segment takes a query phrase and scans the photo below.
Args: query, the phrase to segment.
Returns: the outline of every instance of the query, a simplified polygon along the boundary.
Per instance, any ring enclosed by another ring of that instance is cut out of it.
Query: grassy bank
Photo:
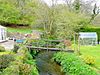
[[[93,56],[95,59],[95,66],[100,69],[100,45],[96,45],[98,46],[82,46],[81,45],[80,50],[82,54],[88,56],[86,55],[90,55]]]
[[[7,27],[7,31],[10,32],[14,32],[27,33],[31,33],[32,32],[32,28],[30,27],[23,27],[25,28],[21,27],[23,28],[19,27],[14,28],[10,27]]]
[[[95,70],[94,70],[88,65],[83,62],[82,59],[81,59],[77,56],[74,54],[73,54],[69,53],[71,54],[63,52],[59,52],[55,54],[54,57],[54,61],[55,61],[59,64],[61,65],[62,69],[62,70],[65,74],[66,75],[98,75]]]

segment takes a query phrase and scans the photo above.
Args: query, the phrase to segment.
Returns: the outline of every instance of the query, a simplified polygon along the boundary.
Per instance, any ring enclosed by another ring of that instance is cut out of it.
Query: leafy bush
[[[26,47],[23,47],[21,49],[20,48],[18,54],[22,54],[18,56],[21,58],[20,60],[23,60],[23,65],[21,66],[23,70],[23,67],[24,67],[24,70],[28,71],[24,74],[24,72],[23,72],[23,75],[27,75],[28,74],[28,75],[38,75],[38,71],[37,71],[37,68],[36,68],[35,61],[33,60],[33,58]],[[28,72],[30,72],[29,74]],[[22,66],[24,66],[22,67]],[[21,58],[22,57],[22,58]],[[28,68],[29,68],[29,69]],[[28,69],[28,70],[27,69]],[[30,71],[29,71],[30,70]],[[26,73],[27,73],[27,74]]]
[[[20,73],[18,74],[23,75],[30,75],[31,73],[31,65],[27,64],[20,64],[19,67]]]
[[[19,66],[17,65],[13,65],[11,66],[10,66],[3,70],[4,71],[0,74],[3,75],[19,75]]]
[[[64,71],[66,74],[67,75],[67,74],[74,75],[97,75],[97,73],[93,70],[90,68],[90,66],[81,61],[78,57],[73,54],[71,54],[63,52],[60,52],[55,54],[53,59],[62,66],[63,73]]]
[[[15,61],[13,62],[12,62],[10,66],[5,69],[2,74],[3,75],[38,75],[37,69],[32,65],[20,62],[16,61]]]
[[[13,61],[14,61],[14,54],[10,53],[6,54],[0,55],[0,68],[1,70],[7,67],[8,67],[9,63]]]
[[[17,53],[17,52],[19,48],[19,46],[15,44],[14,47],[13,52]]]
[[[2,46],[0,46],[0,52],[5,52],[5,48]]]
[[[16,61],[11,62],[9,66],[3,71],[2,75],[39,75],[38,72],[37,68],[36,67],[35,61],[33,59],[31,55],[26,47],[22,46],[21,49],[20,47],[16,55],[15,60]]]
[[[33,19],[34,21],[35,19],[36,18],[32,16],[35,16],[35,12],[34,14],[31,14],[35,11],[34,8],[37,8],[37,1],[26,1],[25,3],[27,4],[22,8],[25,10],[27,11],[30,10],[32,11],[25,13],[21,12],[22,10],[23,9],[19,9],[23,7],[19,5],[18,5],[17,1],[10,0],[6,1],[8,0],[2,0],[4,1],[0,0],[0,5],[1,3],[0,8],[0,15],[1,13],[0,19],[0,23],[2,23],[2,24],[7,23],[11,23],[13,26],[14,24],[21,25],[29,25],[34,23]],[[19,7],[16,7],[17,4]],[[23,2],[25,1],[21,1]],[[1,22],[3,21],[3,23]],[[10,24],[6,24],[8,25]]]
[[[95,63],[95,58],[92,56],[87,55],[89,56],[83,56],[85,55],[81,56],[81,57],[86,64],[90,65],[94,65]]]
[[[32,49],[30,52],[30,54],[31,54],[34,59],[35,57],[39,52],[40,51]]]

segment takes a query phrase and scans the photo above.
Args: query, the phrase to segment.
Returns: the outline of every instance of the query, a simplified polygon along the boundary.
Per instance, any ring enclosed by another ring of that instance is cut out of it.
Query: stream
[[[37,66],[39,70],[39,74],[42,75],[64,75],[63,71],[62,73],[61,71],[61,67],[59,65],[52,61],[53,54],[56,52],[48,51],[44,51],[42,52],[41,52],[37,55],[36,60]]]

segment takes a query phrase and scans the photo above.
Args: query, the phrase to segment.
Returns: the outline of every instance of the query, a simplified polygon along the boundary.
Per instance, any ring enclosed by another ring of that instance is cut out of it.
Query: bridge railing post
[[[48,40],[47,42],[47,52],[48,50]]]

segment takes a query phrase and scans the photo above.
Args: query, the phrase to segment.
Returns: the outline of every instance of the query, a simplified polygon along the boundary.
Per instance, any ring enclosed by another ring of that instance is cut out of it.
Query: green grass
[[[98,46],[82,46],[81,45],[80,50],[83,55],[90,55],[94,57],[95,59],[95,66],[100,69],[100,45],[96,45]]]
[[[22,28],[14,28],[8,27],[7,30],[9,32],[14,32],[27,33],[31,33],[32,32],[32,28],[28,27]]]

